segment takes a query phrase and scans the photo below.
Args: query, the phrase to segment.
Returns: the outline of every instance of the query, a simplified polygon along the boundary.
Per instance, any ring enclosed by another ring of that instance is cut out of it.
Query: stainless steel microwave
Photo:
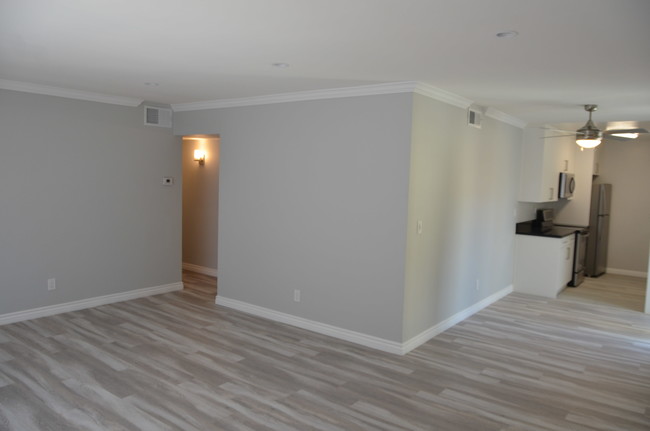
[[[559,191],[559,198],[572,198],[575,190],[575,175],[571,173],[560,172]]]

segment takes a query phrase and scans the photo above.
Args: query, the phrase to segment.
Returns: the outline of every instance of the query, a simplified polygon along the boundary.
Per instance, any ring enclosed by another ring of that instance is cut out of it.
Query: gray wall
[[[512,284],[516,197],[517,192],[522,134],[520,129],[485,117],[481,129],[466,126],[466,111],[419,95],[414,95],[407,241],[403,339],[407,340],[483,299]],[[422,235],[417,233],[417,220],[422,220]]]
[[[409,172],[412,94],[359,97],[176,113],[175,134],[220,134],[219,248],[218,253],[219,295],[294,315],[395,341],[401,341],[405,240]],[[293,289],[302,290],[302,302],[293,302]]]
[[[211,138],[195,137],[191,139],[183,139],[183,239],[183,262],[211,269],[217,269],[218,219],[219,177],[219,141],[218,137]],[[195,149],[203,149],[207,153],[204,165],[200,165],[193,158]]]
[[[597,179],[597,183],[612,183],[612,188],[608,265],[611,268],[646,273],[648,269],[648,246],[650,242],[650,194],[648,190],[650,183],[650,137],[642,135],[639,139],[630,142],[614,141],[601,143],[600,156],[601,175]]]
[[[144,126],[142,109],[0,90],[0,314],[24,310],[180,281],[181,219],[181,200],[180,183],[168,188],[161,185],[163,176],[174,176],[179,181],[181,173],[181,144],[168,129]],[[47,278],[56,278],[57,290],[47,291]]]

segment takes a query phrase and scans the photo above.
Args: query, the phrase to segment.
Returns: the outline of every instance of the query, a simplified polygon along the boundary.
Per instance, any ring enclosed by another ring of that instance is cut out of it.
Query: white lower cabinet
[[[515,250],[514,291],[519,292],[554,298],[564,289],[572,277],[573,265],[573,254],[575,239],[574,235],[559,238],[525,235],[516,235]]]

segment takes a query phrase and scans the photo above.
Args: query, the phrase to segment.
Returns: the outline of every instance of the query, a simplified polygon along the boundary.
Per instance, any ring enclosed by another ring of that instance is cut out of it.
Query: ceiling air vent
[[[171,109],[161,108],[149,106],[144,106],[144,124],[147,125],[172,128],[172,113]]]
[[[476,109],[470,108],[468,110],[468,125],[469,125],[476,128],[481,128],[481,124],[482,112]]]

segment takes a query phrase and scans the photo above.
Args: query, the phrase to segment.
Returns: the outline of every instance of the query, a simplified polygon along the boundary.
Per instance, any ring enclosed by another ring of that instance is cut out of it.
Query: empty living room
[[[278,0],[154,1],[4,0],[0,3],[0,431],[83,430],[438,430],[442,431],[589,430],[650,430],[650,297],[647,277],[650,245],[650,197],[642,186],[650,181],[650,87],[647,77],[650,3],[645,0],[411,0]],[[591,192],[601,183],[612,184],[609,246],[603,271],[575,282],[581,254],[579,236],[603,237],[589,220]],[[536,229],[527,249],[521,247],[521,223]],[[563,179],[575,177],[575,193],[568,197],[558,191]],[[540,214],[572,228],[557,236]]]

